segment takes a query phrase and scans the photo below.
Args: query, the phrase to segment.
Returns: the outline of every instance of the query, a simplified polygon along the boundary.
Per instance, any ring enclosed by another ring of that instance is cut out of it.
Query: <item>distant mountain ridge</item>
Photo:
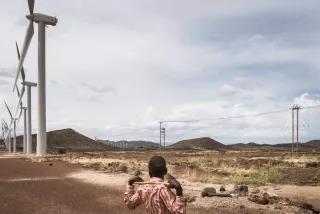
[[[68,128],[68,129],[55,130],[53,131],[47,132],[47,143],[48,151],[52,150],[53,151],[54,151],[58,148],[64,148],[70,151],[102,151],[110,150],[114,149],[110,146],[94,140],[79,133],[72,129]],[[23,138],[23,136],[17,136],[17,146],[18,148],[22,148]],[[36,147],[37,134],[33,134],[32,137],[33,150],[35,151]]]
[[[130,141],[124,140],[118,141],[100,140],[98,141],[103,143],[111,146],[111,145],[120,147],[124,145],[127,146],[127,149],[154,149],[159,148],[159,145],[160,144],[149,141],[142,141],[144,140],[136,141]]]
[[[208,137],[202,137],[204,138],[199,138],[184,140],[178,142],[169,146],[169,148],[180,149],[191,149],[210,150],[223,150],[227,148],[227,146],[223,144]]]
[[[310,141],[309,141],[303,144],[310,146],[320,148],[320,140],[312,140]]]
[[[127,149],[158,149],[160,144],[149,141],[106,141],[108,140],[100,141],[102,140],[96,141],[79,133],[72,129],[68,128],[69,129],[64,129],[47,132],[47,136],[48,150],[55,150],[58,148],[64,148],[70,151],[103,151],[114,150],[114,144],[118,147],[126,148],[124,145],[127,145]],[[226,145],[208,137],[201,137],[203,138],[186,139],[165,147],[169,149],[188,150],[240,150],[278,150],[287,151],[291,149],[292,145],[291,143],[277,144],[259,144],[252,142],[245,144],[246,143],[241,143]],[[313,140],[303,143],[299,143],[299,147],[301,151],[320,151],[320,140]],[[22,148],[23,136],[17,136],[17,146]],[[32,134],[33,150],[36,150],[36,134]],[[0,142],[4,143],[1,139]]]
[[[204,138],[199,138],[183,140],[171,145],[167,148],[176,149],[182,149],[187,150],[191,149],[200,150],[252,150],[287,150],[292,148],[292,144],[290,143],[278,144],[271,145],[273,144],[260,144],[252,142],[245,144],[247,143],[241,143],[226,145],[216,141],[208,137],[202,137]],[[320,150],[320,140],[314,140],[304,143],[299,143],[299,147],[301,151],[303,151]]]

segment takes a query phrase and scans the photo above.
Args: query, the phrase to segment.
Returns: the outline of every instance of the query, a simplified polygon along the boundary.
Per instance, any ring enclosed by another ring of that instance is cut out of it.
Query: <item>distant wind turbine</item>
[[[16,151],[16,118],[14,118],[10,110],[10,109],[7,104],[5,100],[4,102],[5,106],[10,116],[10,120],[11,120],[9,128],[9,134],[8,132],[9,136],[10,143],[9,152],[11,152],[12,151],[11,148],[11,129],[12,131],[11,126],[13,125],[13,152],[15,153]]]

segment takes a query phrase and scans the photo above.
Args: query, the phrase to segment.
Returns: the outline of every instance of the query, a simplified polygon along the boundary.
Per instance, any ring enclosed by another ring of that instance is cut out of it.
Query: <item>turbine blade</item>
[[[25,80],[25,76],[24,67],[22,66],[21,70],[21,74],[23,82],[24,84]],[[20,53],[19,48],[17,42],[16,43],[16,48],[19,61],[20,61]]]
[[[22,104],[22,99],[24,95],[25,91],[25,87],[23,86],[21,93],[21,95],[18,102],[17,108],[15,114],[15,116],[17,116],[19,109]]]
[[[35,1],[33,0],[28,0],[28,5],[30,14],[32,15],[33,14]]]
[[[12,114],[6,102],[4,101],[6,107],[12,119]]]
[[[34,34],[34,28],[33,21],[30,21],[26,34],[22,51],[21,56],[19,63],[18,68],[15,79],[14,83],[14,87],[15,87],[16,84],[20,74],[20,72],[23,66],[23,63],[25,59],[27,52],[31,42],[32,38]],[[13,91],[14,89],[13,87]]]
[[[16,84],[16,89],[18,97],[20,98],[20,92],[18,86]]]
[[[6,121],[4,119],[3,121],[5,126],[8,128],[8,125]]]
[[[18,118],[17,125],[18,125],[22,114],[22,110],[23,111],[21,107],[20,113]]]

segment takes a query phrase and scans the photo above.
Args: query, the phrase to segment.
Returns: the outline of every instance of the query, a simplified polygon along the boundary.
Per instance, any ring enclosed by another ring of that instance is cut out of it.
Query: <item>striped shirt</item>
[[[147,214],[186,214],[186,199],[183,197],[177,196],[172,192],[170,188],[164,185],[163,179],[158,178],[154,177],[150,180],[153,184],[140,185],[135,192],[134,190],[134,186],[129,186],[124,198],[125,203],[129,209],[134,209],[141,204],[144,204],[145,208]]]

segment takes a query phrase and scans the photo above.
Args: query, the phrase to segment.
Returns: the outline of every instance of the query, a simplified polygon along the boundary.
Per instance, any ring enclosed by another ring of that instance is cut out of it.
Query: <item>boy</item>
[[[186,214],[186,200],[183,196],[183,190],[180,184],[177,180],[173,178],[168,180],[169,185],[164,184],[164,177],[167,173],[166,162],[164,158],[160,156],[153,156],[150,160],[148,166],[149,170],[150,182],[144,185],[140,185],[134,193],[134,183],[143,181],[140,177],[136,176],[129,179],[128,184],[128,189],[125,195],[124,201],[129,209],[134,209],[143,203],[147,214]],[[170,188],[174,188],[176,191],[176,195],[172,192]]]

